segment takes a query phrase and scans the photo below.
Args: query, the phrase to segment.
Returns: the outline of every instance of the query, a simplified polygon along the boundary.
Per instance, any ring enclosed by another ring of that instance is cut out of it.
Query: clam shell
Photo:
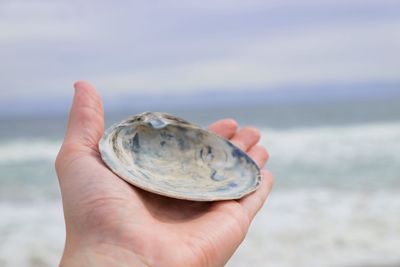
[[[182,119],[169,114],[157,112],[148,112],[130,117],[114,125],[107,129],[99,143],[99,148],[103,161],[116,174],[129,183],[150,192],[174,198],[198,201],[208,201],[232,199],[238,199],[257,189],[260,184],[261,178],[260,170],[254,161],[244,152],[230,142],[213,133]]]

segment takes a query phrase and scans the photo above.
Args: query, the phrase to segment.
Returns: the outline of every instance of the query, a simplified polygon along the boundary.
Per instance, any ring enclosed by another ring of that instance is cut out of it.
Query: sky
[[[335,96],[348,97],[400,95],[400,1],[343,0],[253,1],[224,0],[220,1],[94,1],[60,0],[56,1],[40,0],[0,0],[0,114],[61,110],[69,105],[73,81],[81,79],[91,81],[97,88],[108,106],[116,108],[126,102],[134,101],[139,102],[154,101],[161,104],[166,101],[179,105],[211,101],[216,104],[226,101],[237,102],[244,98],[248,101],[257,101],[261,104],[272,95],[272,99],[301,98],[305,96]]]

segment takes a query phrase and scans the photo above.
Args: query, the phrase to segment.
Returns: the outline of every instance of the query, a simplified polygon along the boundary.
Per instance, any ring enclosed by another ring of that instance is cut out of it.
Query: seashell
[[[208,201],[234,199],[238,199],[256,190],[260,184],[261,180],[260,170],[257,165],[247,154],[227,140],[211,132],[182,119],[169,114],[157,112],[146,112],[131,117],[116,124],[107,129],[99,143],[99,149],[104,163],[116,174],[129,183],[150,192],[174,198],[198,201]]]

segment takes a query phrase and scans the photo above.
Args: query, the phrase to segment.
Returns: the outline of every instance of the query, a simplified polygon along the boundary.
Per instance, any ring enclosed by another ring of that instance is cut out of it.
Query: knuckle
[[[75,161],[75,159],[79,158],[87,153],[82,146],[74,144],[75,143],[64,143],[61,147],[56,157],[54,165],[55,165],[55,169],[58,176],[62,174],[62,173],[71,162]]]
[[[263,176],[265,180],[266,179],[269,181],[267,182],[271,184],[272,187],[275,182],[275,177],[273,175],[269,170],[265,169],[261,172],[263,172]]]
[[[260,139],[261,138],[261,134],[259,130],[255,127],[250,126],[248,127],[243,128],[243,131],[245,131],[249,134],[254,138],[256,139]]]
[[[269,154],[266,148],[260,145],[257,145],[258,152],[259,152],[261,156],[264,161],[268,160],[269,156]]]
[[[54,163],[55,170],[58,176],[61,172],[61,168],[62,156],[61,150],[60,150],[57,155]]]

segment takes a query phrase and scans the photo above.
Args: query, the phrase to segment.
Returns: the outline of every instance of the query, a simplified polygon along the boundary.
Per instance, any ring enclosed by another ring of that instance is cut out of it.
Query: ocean
[[[270,157],[267,167],[275,174],[275,185],[267,203],[257,216],[245,240],[226,266],[320,267],[327,266],[349,267],[368,266],[400,266],[400,100],[376,100],[360,102],[283,104],[265,107],[225,107],[217,109],[182,111],[178,110],[167,110],[204,126],[218,118],[229,117],[237,119],[241,125],[253,125],[259,127],[263,136],[261,142],[269,149]],[[0,118],[0,267],[56,266],[61,256],[65,234],[60,194],[54,169],[54,160],[62,141],[67,115],[50,117]],[[133,110],[107,115],[107,126],[140,110]]]

